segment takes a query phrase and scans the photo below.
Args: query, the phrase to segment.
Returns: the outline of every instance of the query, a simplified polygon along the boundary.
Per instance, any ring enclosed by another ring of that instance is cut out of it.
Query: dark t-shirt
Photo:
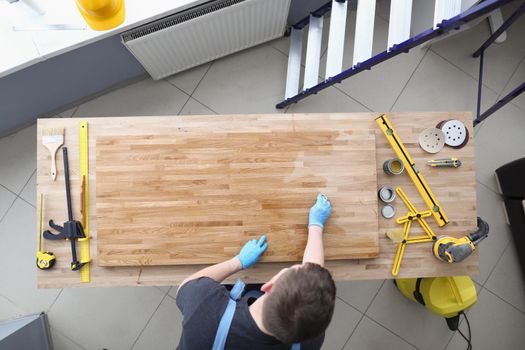
[[[206,277],[188,281],[178,292],[176,302],[183,315],[183,330],[177,350],[206,350],[212,348],[218,326],[229,300],[229,291],[219,283]],[[252,350],[289,350],[291,346],[283,344],[275,338],[264,333],[260,330],[249,312],[248,297],[242,297],[237,303],[235,314],[230,328],[225,346],[227,350],[247,349]],[[320,349],[324,340],[324,335],[301,344],[301,350],[315,350]]]

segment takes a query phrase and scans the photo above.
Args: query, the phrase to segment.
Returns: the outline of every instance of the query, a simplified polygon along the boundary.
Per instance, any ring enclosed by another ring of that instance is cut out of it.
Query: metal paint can
[[[402,161],[398,158],[393,158],[391,159],[387,159],[383,164],[383,168],[384,172],[388,175],[398,175],[404,172],[404,165]]]
[[[381,213],[383,217],[389,219],[395,216],[395,211],[394,207],[388,204],[381,209]]]
[[[383,202],[388,203],[392,202],[395,199],[396,195],[396,194],[393,188],[388,186],[384,186],[380,188],[378,192],[378,196]]]

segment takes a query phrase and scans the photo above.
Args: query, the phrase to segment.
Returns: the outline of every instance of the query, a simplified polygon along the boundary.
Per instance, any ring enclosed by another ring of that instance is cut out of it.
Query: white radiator
[[[122,41],[129,50],[143,66],[153,79],[157,80],[215,59],[282,36],[285,32],[290,3],[291,0],[215,0],[170,16],[137,28],[122,34]]]

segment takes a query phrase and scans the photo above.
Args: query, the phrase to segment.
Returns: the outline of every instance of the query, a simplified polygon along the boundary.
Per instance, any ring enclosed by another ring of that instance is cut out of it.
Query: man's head
[[[316,264],[308,263],[302,265],[295,265],[290,268],[283,269],[261,288],[266,293],[262,314],[262,321],[265,328],[275,337],[285,344],[290,344],[303,341],[317,336],[326,330],[332,318],[336,294],[335,284],[328,270]]]

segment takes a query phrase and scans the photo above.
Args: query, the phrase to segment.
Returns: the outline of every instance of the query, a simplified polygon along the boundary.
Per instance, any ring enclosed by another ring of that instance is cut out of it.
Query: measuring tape
[[[376,118],[376,122],[386,137],[396,154],[404,163],[406,170],[431,212],[440,227],[446,225],[449,221],[447,216],[442,209],[422,175],[417,168],[414,162],[397,134],[390,123],[387,117],[383,113],[380,117]]]
[[[89,238],[90,234],[89,227],[89,155],[88,150],[89,146],[88,129],[88,125],[87,121],[80,121],[79,128],[79,142],[80,150],[79,150],[81,193],[81,221],[85,234],[85,238],[78,239],[79,247],[80,263],[84,264],[80,270],[81,282],[85,283],[90,282],[90,247]]]

